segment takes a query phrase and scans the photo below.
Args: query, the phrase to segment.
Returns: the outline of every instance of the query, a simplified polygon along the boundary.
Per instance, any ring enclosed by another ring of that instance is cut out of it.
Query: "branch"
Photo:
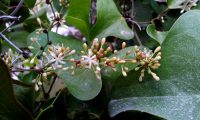
[[[37,116],[35,119],[36,120],[38,120],[41,115],[46,111],[51,108],[53,108],[53,104],[55,103],[61,92],[60,90],[56,97],[51,104],[47,107],[43,109],[41,109],[41,111]]]
[[[25,0],[21,0],[15,9],[10,15],[11,16],[15,15],[22,6],[24,1]]]
[[[7,42],[13,47],[20,53],[23,54],[24,52],[18,47],[8,39],[5,35],[0,32],[0,37],[2,38]]]

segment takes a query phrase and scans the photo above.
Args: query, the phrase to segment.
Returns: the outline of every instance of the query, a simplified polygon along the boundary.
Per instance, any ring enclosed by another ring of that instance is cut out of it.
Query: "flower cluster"
[[[101,59],[105,58],[105,57],[108,53],[109,51],[110,53],[111,49],[110,47],[107,47],[105,50],[104,47],[106,40],[107,39],[103,38],[100,43],[96,37],[93,42],[90,48],[88,48],[88,46],[85,42],[83,45],[84,50],[80,52],[83,54],[81,55],[80,60],[73,60],[71,61],[76,62],[76,67],[82,67],[92,69],[94,70],[97,78],[98,80],[99,78],[100,81],[101,77],[100,70],[101,72],[100,66],[101,62],[100,64]]]
[[[129,68],[122,64],[126,63],[139,64],[134,70],[142,70],[138,81],[142,81],[146,70],[155,80],[161,80],[152,70],[158,69],[160,67],[161,51],[160,53],[161,48],[160,46],[156,48],[154,52],[145,48],[143,49],[137,46],[134,46],[133,53],[135,53],[135,57],[127,57],[131,52],[130,50],[126,51],[126,55],[119,57],[117,50],[113,51],[111,47],[107,43],[105,38],[103,38],[99,41],[96,37],[90,46],[85,43],[83,45],[83,49],[80,54],[76,58],[68,57],[76,53],[76,51],[64,46],[63,44],[59,45],[59,44],[55,45],[51,44],[46,45],[47,49],[44,48],[34,55],[31,53],[29,58],[25,58],[17,53],[14,54],[10,48],[6,53],[1,55],[1,57],[6,63],[12,72],[12,77],[16,79],[18,74],[21,72],[24,74],[33,71],[38,73],[38,76],[32,81],[36,83],[35,88],[37,91],[43,83],[45,81],[50,77],[55,74],[55,70],[59,70],[58,69],[66,71],[67,70],[72,70],[72,74],[75,74],[75,68],[82,68],[89,69],[93,70],[98,80],[101,80],[101,69],[107,67],[111,67],[116,72],[116,64],[121,66],[122,75],[126,77]],[[30,50],[35,50],[36,44],[40,48],[44,47],[38,42],[37,36],[36,38],[31,38],[32,44],[30,44],[34,46],[29,46]],[[75,63],[70,68],[66,67],[66,63]],[[124,41],[122,44],[122,49],[126,47],[126,43]],[[111,56],[108,56],[113,53],[111,52],[115,53]]]
[[[43,52],[43,54],[47,59],[48,62],[53,64],[52,65],[52,67],[55,69],[64,67],[61,65],[64,65],[66,63],[66,59],[65,58],[73,54],[75,54],[76,51],[74,50],[70,50],[70,48],[69,47],[65,48],[62,43],[61,47],[58,43],[56,46],[52,45],[48,47],[48,53],[50,54],[48,54],[45,52]]]
[[[159,68],[160,66],[159,60],[161,60],[161,51],[160,53],[161,48],[160,46],[156,48],[154,52],[150,51],[152,50],[147,50],[145,47],[143,51],[137,46],[134,47],[134,48],[136,59],[136,60],[139,64],[139,66],[135,68],[136,71],[140,69],[141,69],[141,74],[139,78],[139,81],[142,81],[143,79],[145,70],[147,70],[148,74],[151,74],[154,79],[156,80],[160,80],[160,79],[153,71],[152,73],[152,69],[154,70]]]

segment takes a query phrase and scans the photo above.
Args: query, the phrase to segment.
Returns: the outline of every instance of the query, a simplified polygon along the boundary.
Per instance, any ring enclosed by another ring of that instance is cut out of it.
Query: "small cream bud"
[[[28,46],[28,48],[32,50],[33,49],[35,48],[32,46]]]
[[[143,79],[140,75],[139,80],[140,83],[141,81],[142,83]]]
[[[70,67],[66,67],[62,68],[62,70],[68,70],[69,68]]]
[[[135,71],[137,71],[141,68],[139,67],[137,67],[136,66]]]
[[[155,73],[151,72],[151,74],[155,80],[159,81],[160,79]]]
[[[98,44],[98,38],[96,38],[93,40],[93,44],[94,46],[97,42]]]
[[[157,52],[159,53],[155,56],[161,56],[161,52]]]
[[[106,39],[104,38],[102,38],[101,43],[101,45],[104,45],[106,41]]]
[[[156,53],[160,51],[161,50],[161,46],[159,46],[155,49],[154,53]]]
[[[42,23],[40,18],[38,17],[37,16],[37,21],[41,26],[41,22]]]
[[[114,50],[114,54],[117,54],[118,51],[116,50]]]
[[[106,51],[108,52],[112,50],[111,46],[110,48],[109,46]]]
[[[55,66],[58,68],[62,68],[64,66],[60,65]]]
[[[68,52],[68,55],[71,55],[76,53],[76,50],[72,50],[69,54]]]
[[[99,66],[97,66],[96,69],[98,71],[100,71],[101,70]]]
[[[84,43],[83,46],[84,50],[87,50],[88,48],[86,43]]]
[[[50,67],[49,67],[48,66],[47,71],[50,71],[54,68]]]
[[[38,85],[36,83],[35,85],[35,91],[38,91],[39,89]]]
[[[42,73],[43,78],[44,77],[47,77],[47,73]]]
[[[156,60],[161,60],[161,56],[157,56],[153,59]]]
[[[183,9],[179,12],[182,14],[185,10]]]
[[[124,67],[124,70],[127,71],[129,70],[128,67]]]
[[[41,86],[42,84],[42,82],[40,81],[38,81],[38,85]]]
[[[46,52],[43,52],[42,54],[43,56],[47,56]]]
[[[126,47],[126,43],[124,41],[122,44],[122,49]]]
[[[32,65],[34,63],[35,59],[36,58],[32,58],[30,62]]]
[[[143,61],[140,62],[141,65],[145,65],[145,62]]]
[[[24,64],[30,61],[27,59],[23,61],[23,65]]]

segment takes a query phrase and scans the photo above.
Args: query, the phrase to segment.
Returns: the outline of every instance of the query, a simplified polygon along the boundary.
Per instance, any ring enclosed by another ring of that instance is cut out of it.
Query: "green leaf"
[[[90,15],[90,0],[73,0],[70,5],[67,16],[66,17],[66,21],[70,24],[75,26],[76,27],[86,36],[87,40],[91,41],[92,40],[96,37],[100,38],[109,36],[113,36],[118,37],[122,39],[126,39],[127,40],[133,38],[133,34],[132,30],[128,27],[124,19],[120,13],[119,12],[113,0],[108,0],[110,1],[104,0],[98,0],[96,4],[97,8],[96,7],[97,13],[97,20],[95,25],[91,25],[89,22]]]
[[[200,10],[192,10],[182,15],[175,23],[170,30],[165,40],[162,45],[162,54],[161,67],[157,70],[156,74],[160,77],[160,81],[153,80],[151,76],[145,74],[144,82],[140,83],[138,81],[138,77],[140,73],[134,71],[130,72],[127,78],[119,78],[114,87],[112,93],[113,93],[112,100],[109,105],[110,116],[114,116],[119,113],[128,110],[133,110],[145,112],[159,116],[168,119],[188,119],[186,120],[200,119],[199,113],[200,97],[199,93],[200,89],[200,85],[198,84],[200,79],[199,75],[200,73],[199,69],[200,67],[199,61],[200,57],[200,33],[199,35],[200,27]]]
[[[0,119],[3,120],[33,120],[32,116],[29,111],[27,111],[23,105],[16,99],[13,92],[12,83],[11,77],[8,69],[5,63],[0,59],[0,72],[1,76],[0,81],[0,104]]]
[[[122,70],[121,66],[127,67],[128,69],[128,71],[130,71],[134,69],[136,67],[137,67],[138,64],[134,63],[136,64],[132,63],[123,63],[125,64],[120,64],[116,65],[116,71],[112,70],[112,68],[111,67],[107,67],[103,69],[102,70],[102,77],[105,79],[111,80],[115,80],[120,76],[122,76]],[[116,55],[112,55],[108,58],[111,58],[115,56],[115,57],[120,58],[132,59],[132,61],[135,57],[134,48],[132,45],[131,47],[129,47],[122,49],[119,51],[118,52]],[[126,55],[127,51],[130,51],[130,54],[128,55]]]
[[[90,33],[90,39],[92,39],[96,37],[100,38],[110,36],[114,36],[123,39],[128,40],[132,38],[133,38],[133,33],[131,29],[127,26],[126,22],[123,17],[118,10],[113,0],[97,0],[97,21],[95,25],[91,28]]]
[[[29,32],[33,32],[35,29],[40,28],[42,27],[40,26],[45,27],[43,28],[48,28],[49,22],[49,21],[46,14],[46,10],[45,9],[41,9],[43,10],[38,11],[37,15],[33,15],[26,19],[23,23],[23,27]],[[36,23],[38,17],[39,18],[40,18],[41,22],[41,26],[37,21]]]
[[[97,96],[101,89],[102,85],[102,81],[96,79],[96,76],[93,70],[84,68],[77,68],[75,69],[75,73],[73,76],[70,71],[65,71],[61,70],[57,72],[58,76],[63,80],[67,87],[69,91],[72,95],[78,99],[83,100],[88,100],[92,99]]]
[[[91,0],[72,0],[71,2],[70,0],[70,5],[68,9],[67,16],[65,18],[68,23],[74,26],[79,29],[82,33],[83,35],[87,37],[88,40],[89,38],[89,33],[90,25],[89,20],[90,6]]]
[[[65,37],[55,33],[51,32],[49,32],[49,39],[52,43],[53,44],[55,45],[58,44],[62,45],[63,43],[64,47],[70,47],[71,49],[75,49],[76,51],[80,51],[82,48],[82,43],[81,41],[71,37]],[[44,46],[47,42],[47,35],[43,33],[38,35],[38,33],[37,35],[35,31],[33,32],[28,36],[27,41],[28,45],[33,45],[31,46],[35,47],[34,52],[36,52],[36,53],[40,50],[40,46],[36,43],[32,43],[31,38],[37,38],[38,41],[41,46]]]
[[[25,0],[24,2],[27,7],[29,8],[33,8],[36,2],[36,0]]]
[[[162,43],[167,35],[169,33],[167,32],[161,32],[156,30],[155,28],[155,24],[149,24],[147,27],[146,31],[149,36],[155,40],[160,44],[162,44]]]
[[[173,9],[182,8],[183,7],[182,3],[189,1],[187,0],[167,0],[167,2],[168,8]]]
[[[28,32],[21,30],[22,31],[19,30],[17,31],[8,33],[7,36],[14,44],[20,48],[22,48],[27,47],[26,40],[26,39],[29,34]],[[9,44],[5,41],[3,41],[2,44],[2,50],[6,50],[5,51],[10,48],[12,48],[14,50],[16,49],[14,48]]]
[[[10,2],[10,0],[3,0],[1,1],[7,4],[11,3]]]
[[[18,84],[19,85],[14,84],[16,85],[13,85],[14,91],[14,93],[16,97],[20,102],[21,103],[25,106],[23,107],[27,107],[25,108],[27,109],[32,113],[33,113],[34,97],[34,91],[35,93],[34,85],[28,85],[24,84],[23,86]]]

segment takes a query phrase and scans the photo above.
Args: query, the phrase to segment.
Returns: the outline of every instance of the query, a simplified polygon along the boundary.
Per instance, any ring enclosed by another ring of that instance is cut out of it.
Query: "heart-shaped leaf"
[[[118,37],[122,39],[126,39],[127,40],[133,38],[133,34],[132,30],[128,27],[124,19],[120,13],[119,12],[113,0],[97,0],[96,6],[97,16],[97,20],[95,25],[91,25],[89,22],[90,14],[90,10],[91,0],[73,0],[70,5],[67,16],[66,17],[66,21],[70,24],[78,28],[86,37],[89,41],[93,40],[96,37],[100,38],[109,36],[113,36]]]
[[[101,80],[97,80],[96,76],[93,70],[84,68],[76,68],[74,72],[75,73],[74,75],[70,72],[69,71],[65,71],[61,70],[57,72],[58,76],[63,80],[71,94],[78,99],[83,100],[88,100],[92,99],[97,96],[100,91],[102,86],[102,82]]]
[[[0,82],[0,115],[0,119],[3,120],[33,120],[31,113],[26,109],[25,108],[15,97],[13,91],[12,82],[10,74],[8,69],[5,63],[0,59],[0,75],[1,73]]]
[[[156,30],[155,28],[155,24],[149,24],[147,27],[146,31],[149,36],[155,40],[160,44],[162,44],[162,43],[167,35],[169,33],[167,32],[163,32],[165,31],[161,32]]]
[[[200,82],[199,71],[200,66],[199,62],[200,58],[200,33],[199,35],[200,27],[200,10],[192,10],[184,14],[178,19],[170,30],[165,40],[162,45],[162,54],[161,67],[157,70],[157,74],[161,80],[159,81],[152,80],[151,76],[146,75],[144,82],[140,83],[138,81],[138,75],[140,74],[133,71],[129,74],[127,78],[119,78],[115,85],[113,89],[113,99],[109,105],[109,111],[111,116],[115,116],[117,114],[123,111],[130,110],[135,110],[145,112],[159,116],[168,119],[184,119],[191,120],[200,119],[199,113],[200,97],[200,84],[197,84]]]

